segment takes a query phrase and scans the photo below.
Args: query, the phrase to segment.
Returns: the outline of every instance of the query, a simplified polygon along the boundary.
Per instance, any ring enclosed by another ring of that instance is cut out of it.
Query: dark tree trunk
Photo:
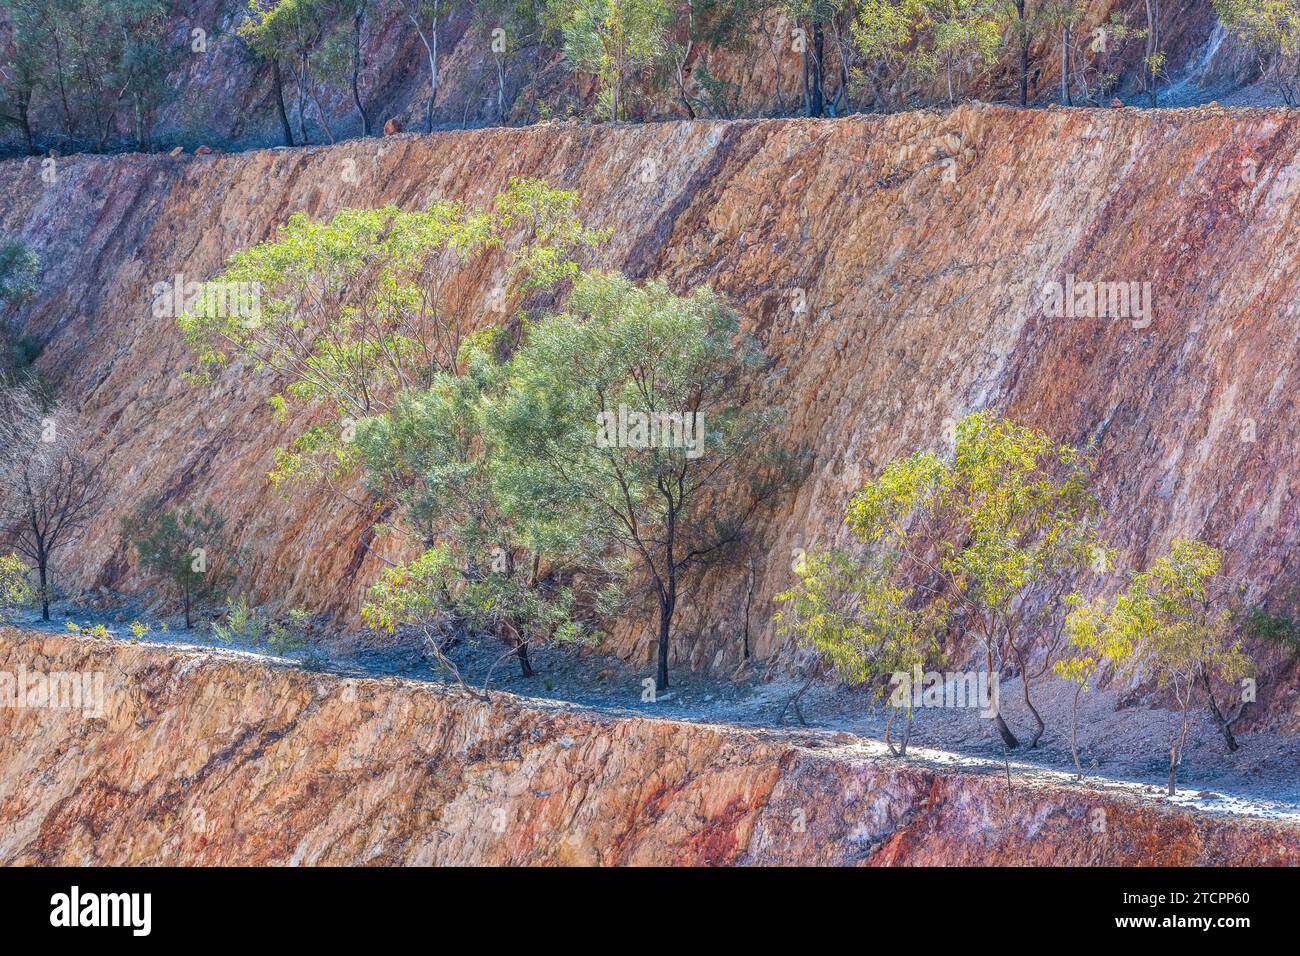
[[[813,23],[814,39],[814,58],[811,89],[810,94],[810,115],[820,117],[824,115],[825,106],[823,57],[824,53],[824,32],[823,25],[819,20]]]
[[[995,716],[995,725],[1003,741],[1009,749],[1015,749],[1019,747],[1019,742],[1006,723],[1000,712]]]
[[[277,61],[271,60],[273,87],[273,94],[278,115],[281,123],[284,140],[284,145],[292,147],[294,144],[291,125],[288,118],[283,95],[282,75]]]
[[[1026,20],[1025,0],[1016,0],[1016,8],[1020,22],[1021,34],[1020,65],[1020,76],[1019,80],[1020,102],[1021,107],[1028,105],[1028,79],[1029,41],[1028,26]]]
[[[359,77],[361,58],[361,35],[364,16],[364,6],[358,5],[355,12],[353,30],[353,49],[351,83],[351,88],[355,106],[361,121],[363,136],[370,136],[372,131],[369,118],[362,103],[359,92]]]
[[[42,620],[46,622],[50,622],[50,604],[47,572],[48,560],[46,556],[41,556],[38,561],[38,568],[40,589],[42,606]]]
[[[516,655],[521,667],[521,673],[523,677],[530,677],[534,676],[534,671],[531,665],[528,652],[528,645],[527,641],[520,641],[516,647]]]
[[[191,591],[188,582],[183,589],[183,598],[185,626],[187,630],[192,628],[191,611]]]
[[[1244,711],[1244,705],[1235,718],[1228,719],[1218,707],[1208,675],[1203,670],[1200,675],[1201,682],[1206,695],[1208,706],[1212,716],[1230,752],[1238,751],[1239,747],[1231,728]]]
[[[669,640],[671,619],[674,612],[676,596],[672,594],[661,598],[659,604],[658,639],[658,663],[656,683],[656,692],[669,688],[668,668]]]

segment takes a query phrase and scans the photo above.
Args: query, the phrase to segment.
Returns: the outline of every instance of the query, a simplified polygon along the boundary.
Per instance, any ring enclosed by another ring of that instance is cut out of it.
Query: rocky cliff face
[[[0,638],[0,815],[0,864],[437,864],[1300,865],[1300,831],[1291,825],[1208,815],[1163,806],[1114,790],[1067,789],[1018,777],[1010,788],[998,772],[955,774],[914,760],[902,765],[862,746],[823,738],[816,749],[782,735],[599,714],[496,694],[488,703],[446,686],[338,678],[193,652],[4,631]],[[29,690],[52,673],[102,673],[104,694],[92,711],[8,706],[19,673]]]
[[[342,207],[489,197],[514,174],[538,175],[579,192],[591,223],[614,228],[607,262],[637,277],[660,276],[681,290],[707,282],[726,292],[775,360],[755,394],[786,409],[783,436],[812,453],[808,479],[768,514],[740,562],[691,590],[674,645],[675,664],[714,669],[735,667],[745,626],[759,658],[780,646],[769,625],[772,595],[789,584],[792,554],[843,539],[840,517],[849,494],[888,460],[920,448],[942,449],[949,425],[974,409],[993,408],[1075,444],[1097,443],[1107,530],[1121,550],[1120,569],[1141,566],[1177,536],[1200,537],[1223,548],[1252,601],[1280,594],[1296,583],[1300,464],[1296,409],[1300,257],[1295,198],[1300,169],[1300,122],[1285,112],[1018,110],[984,107],[836,121],[757,121],[613,127],[550,126],[353,142],[334,147],[197,157],[75,157],[59,161],[51,184],[36,159],[0,162],[0,233],[24,235],[45,264],[41,293],[20,317],[25,333],[45,345],[38,366],[98,434],[113,491],[85,534],[63,556],[62,584],[134,588],[117,533],[119,518],[146,494],[219,508],[247,555],[246,579],[255,599],[336,611],[347,625],[380,563],[365,549],[373,516],[308,488],[282,499],[265,484],[271,453],[293,430],[275,423],[264,401],[273,384],[233,367],[209,389],[181,379],[192,361],[171,319],[153,317],[151,287],[174,276],[209,278],[232,252],[266,237],[294,211],[320,217]],[[1151,312],[1126,318],[1055,318],[1042,305],[1045,285],[1068,282],[1136,283],[1136,308],[1150,292]],[[1274,690],[1295,683],[1294,660],[1262,675],[1262,710],[1294,726],[1296,695],[1279,705]],[[633,661],[653,656],[649,630],[631,620],[613,637],[612,648]],[[485,270],[452,290],[464,309],[479,311],[497,277]],[[755,558],[753,599],[747,602],[747,557]]]

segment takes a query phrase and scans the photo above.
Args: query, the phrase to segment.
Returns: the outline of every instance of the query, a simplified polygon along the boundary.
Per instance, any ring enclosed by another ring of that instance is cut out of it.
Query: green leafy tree
[[[1256,54],[1260,75],[1269,79],[1277,86],[1288,106],[1297,104],[1297,77],[1300,73],[1300,3],[1295,0],[1212,0],[1215,11],[1226,32],[1251,46]]]
[[[1090,489],[1091,465],[1087,456],[1068,446],[1055,444],[1045,434],[986,413],[975,413],[956,425],[954,454],[949,458],[923,452],[892,462],[853,497],[846,514],[846,525],[868,546],[894,586],[919,588],[913,612],[931,620],[952,620],[964,649],[983,657],[990,684],[1004,668],[1012,668],[1021,675],[1024,700],[1037,725],[1029,746],[1036,746],[1045,726],[1031,699],[1031,682],[1051,665],[1052,648],[1047,648],[1042,666],[1036,669],[1032,658],[1036,635],[1051,628],[1064,602],[1067,575],[1087,569],[1106,556],[1093,526],[1099,507]],[[999,732],[1009,748],[1020,744],[1000,713],[994,718]]]
[[[0,64],[0,123],[18,128],[26,151],[34,156],[37,152],[32,125],[32,100],[48,81],[50,66],[47,51],[50,45],[49,0],[10,0],[6,5],[12,40],[4,54],[5,59]]]
[[[197,510],[166,507],[155,497],[142,502],[135,511],[121,519],[121,535],[124,543],[134,551],[142,571],[173,586],[182,605],[186,629],[193,627],[193,611],[219,600],[233,583],[239,557],[226,535],[224,519],[208,504]]]
[[[317,107],[318,120],[332,141],[327,118],[315,95],[314,70],[320,66],[321,47],[332,26],[332,18],[338,13],[337,0],[249,0],[248,16],[238,28],[238,34],[260,56],[273,65],[276,96],[280,94],[280,70],[282,66],[294,72],[296,87],[296,107],[299,141],[304,144],[308,141],[306,126],[307,98],[312,97]]]
[[[828,26],[837,24],[841,13],[852,4],[848,0],[780,0],[778,8],[794,25],[793,44],[795,51],[800,54],[804,113],[808,116],[824,116],[828,103],[825,91],[826,34]]]
[[[616,576],[587,545],[580,522],[536,523],[528,513],[508,513],[497,490],[498,453],[482,424],[484,412],[504,383],[504,367],[493,353],[504,332],[484,332],[466,345],[465,373],[440,372],[427,389],[406,394],[388,413],[360,423],[356,442],[366,466],[367,482],[380,500],[395,504],[427,550],[416,563],[392,568],[375,587],[363,616],[385,631],[427,616],[426,636],[439,660],[462,633],[490,633],[501,638],[517,657],[524,677],[533,675],[528,649],[550,641],[566,643],[587,639],[593,628],[577,621],[579,603],[588,608],[609,603]]]
[[[866,61],[883,63],[892,75],[905,81],[911,76],[922,82],[935,78],[942,72],[945,78],[949,106],[955,102],[957,74],[983,67],[994,61],[1001,45],[1003,28],[997,4],[988,0],[859,0],[853,30],[858,52]]]
[[[836,675],[850,685],[868,687],[880,701],[900,675],[910,675],[917,666],[923,670],[939,656],[939,641],[948,622],[943,608],[932,604],[919,614],[914,609],[918,598],[916,586],[899,585],[892,555],[854,555],[844,551],[825,551],[804,556],[795,568],[799,579],[796,586],[776,596],[788,608],[775,615],[781,635],[794,635],[801,644],[813,649],[830,663]],[[911,693],[892,694],[884,738],[892,753],[905,757],[910,738],[913,710]],[[905,725],[900,746],[895,748],[891,735],[892,722],[901,710]]]
[[[31,602],[34,596],[34,592],[29,582],[30,570],[17,553],[6,555],[0,555],[0,621],[15,609]]]
[[[621,275],[589,273],[577,279],[565,312],[535,326],[508,362],[506,384],[485,415],[485,429],[497,450],[496,488],[507,514],[527,515],[535,528],[582,526],[593,547],[634,563],[644,575],[657,607],[658,687],[666,687],[673,617],[688,577],[703,564],[720,559],[742,536],[746,521],[779,486],[752,456],[771,429],[777,413],[753,411],[745,402],[745,387],[766,359],[756,341],[740,332],[738,319],[722,298],[705,287],[681,298],[656,281],[639,287]]]
[[[575,69],[594,74],[600,82],[599,104],[602,115],[611,122],[626,119],[631,87],[637,75],[646,70],[663,64],[670,55],[669,36],[676,12],[669,0],[554,0],[551,14],[561,25],[565,55]]]
[[[38,257],[23,240],[0,240],[0,305],[9,306],[19,306],[30,300],[37,290],[40,274],[40,263]]]
[[[204,369],[220,367],[233,359],[280,374],[286,386],[269,400],[285,416],[292,407],[320,410],[319,420],[277,453],[274,481],[350,473],[359,463],[352,439],[357,421],[387,411],[402,393],[428,386],[436,372],[453,371],[463,338],[477,315],[506,314],[509,298],[564,285],[577,270],[576,259],[601,242],[604,234],[585,228],[577,216],[578,196],[534,180],[516,179],[483,210],[450,201],[438,201],[422,212],[405,212],[392,206],[367,210],[344,209],[325,222],[294,215],[273,240],[236,253],[178,322]],[[475,268],[493,265],[482,260],[496,249],[506,257],[506,283],[491,291],[488,301],[466,301],[455,278]],[[230,309],[231,288],[258,291],[256,309]]]
[[[1157,560],[1149,570],[1133,573],[1128,587],[1107,607],[1102,601],[1079,605],[1068,617],[1067,631],[1071,645],[1081,653],[1063,664],[1058,672],[1079,682],[1103,663],[1111,665],[1121,677],[1153,676],[1158,686],[1173,693],[1181,718],[1170,730],[1168,793],[1173,796],[1190,724],[1189,713],[1196,696],[1201,693],[1230,750],[1239,748],[1230,729],[1246,709],[1244,700],[1234,717],[1226,718],[1216,699],[1216,684],[1230,684],[1249,674],[1253,666],[1234,633],[1232,614],[1221,575],[1222,553],[1200,541],[1175,540],[1169,554]]]

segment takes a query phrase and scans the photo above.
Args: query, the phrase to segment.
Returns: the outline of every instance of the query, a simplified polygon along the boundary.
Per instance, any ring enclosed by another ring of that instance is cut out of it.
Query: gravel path
[[[466,682],[481,688],[491,672],[490,687],[534,699],[545,705],[570,704],[625,715],[779,730],[802,746],[834,748],[848,745],[882,753],[886,708],[872,705],[862,692],[824,684],[808,685],[798,700],[799,717],[787,703],[806,683],[788,675],[764,675],[762,666],[744,668],[730,680],[683,672],[671,675],[673,687],[650,698],[646,684],[654,668],[628,666],[618,659],[575,648],[540,648],[531,654],[535,676],[523,678],[516,660],[498,642],[488,639],[455,647],[450,656]],[[917,710],[908,759],[969,772],[1005,773],[1009,764],[1013,778],[1094,788],[1120,789],[1163,802],[1168,755],[1166,732],[1179,720],[1174,712],[1137,706],[1118,708],[1116,692],[1098,689],[1081,696],[1079,726],[1081,758],[1087,777],[1078,781],[1069,746],[1069,712],[1073,686],[1050,677],[1036,685],[1035,702],[1048,727],[1037,749],[1006,752],[991,724],[972,709],[934,708]],[[1230,754],[1207,715],[1195,713],[1173,803],[1202,811],[1300,822],[1300,738],[1283,734],[1239,733],[1240,750]],[[217,644],[205,630],[186,631],[171,620],[168,633],[154,628],[144,643],[254,655],[349,676],[386,676],[423,681],[450,679],[436,671],[428,653],[414,636],[378,643],[364,635],[335,636],[324,646],[276,658],[263,648],[240,648]],[[60,609],[51,623],[25,613],[11,622],[25,629],[67,633],[66,620],[85,626],[102,624],[117,638],[130,638],[131,613]],[[1001,706],[1005,719],[1023,740],[1030,725],[1018,678],[1001,682]]]

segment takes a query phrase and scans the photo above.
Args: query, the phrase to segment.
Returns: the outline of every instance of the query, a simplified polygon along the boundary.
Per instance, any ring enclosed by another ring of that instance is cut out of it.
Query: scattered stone
[[[383,130],[385,136],[397,134],[402,132],[403,128],[400,122],[395,118],[390,118],[385,124]]]
[[[1125,104],[1118,98],[1114,98],[1111,102],[1111,108],[1124,108]]]
[[[197,147],[194,152],[194,156],[207,155],[213,152],[212,148],[205,144]]]
[[[183,152],[183,147],[177,146],[170,150],[168,154],[171,157],[179,157]]]

